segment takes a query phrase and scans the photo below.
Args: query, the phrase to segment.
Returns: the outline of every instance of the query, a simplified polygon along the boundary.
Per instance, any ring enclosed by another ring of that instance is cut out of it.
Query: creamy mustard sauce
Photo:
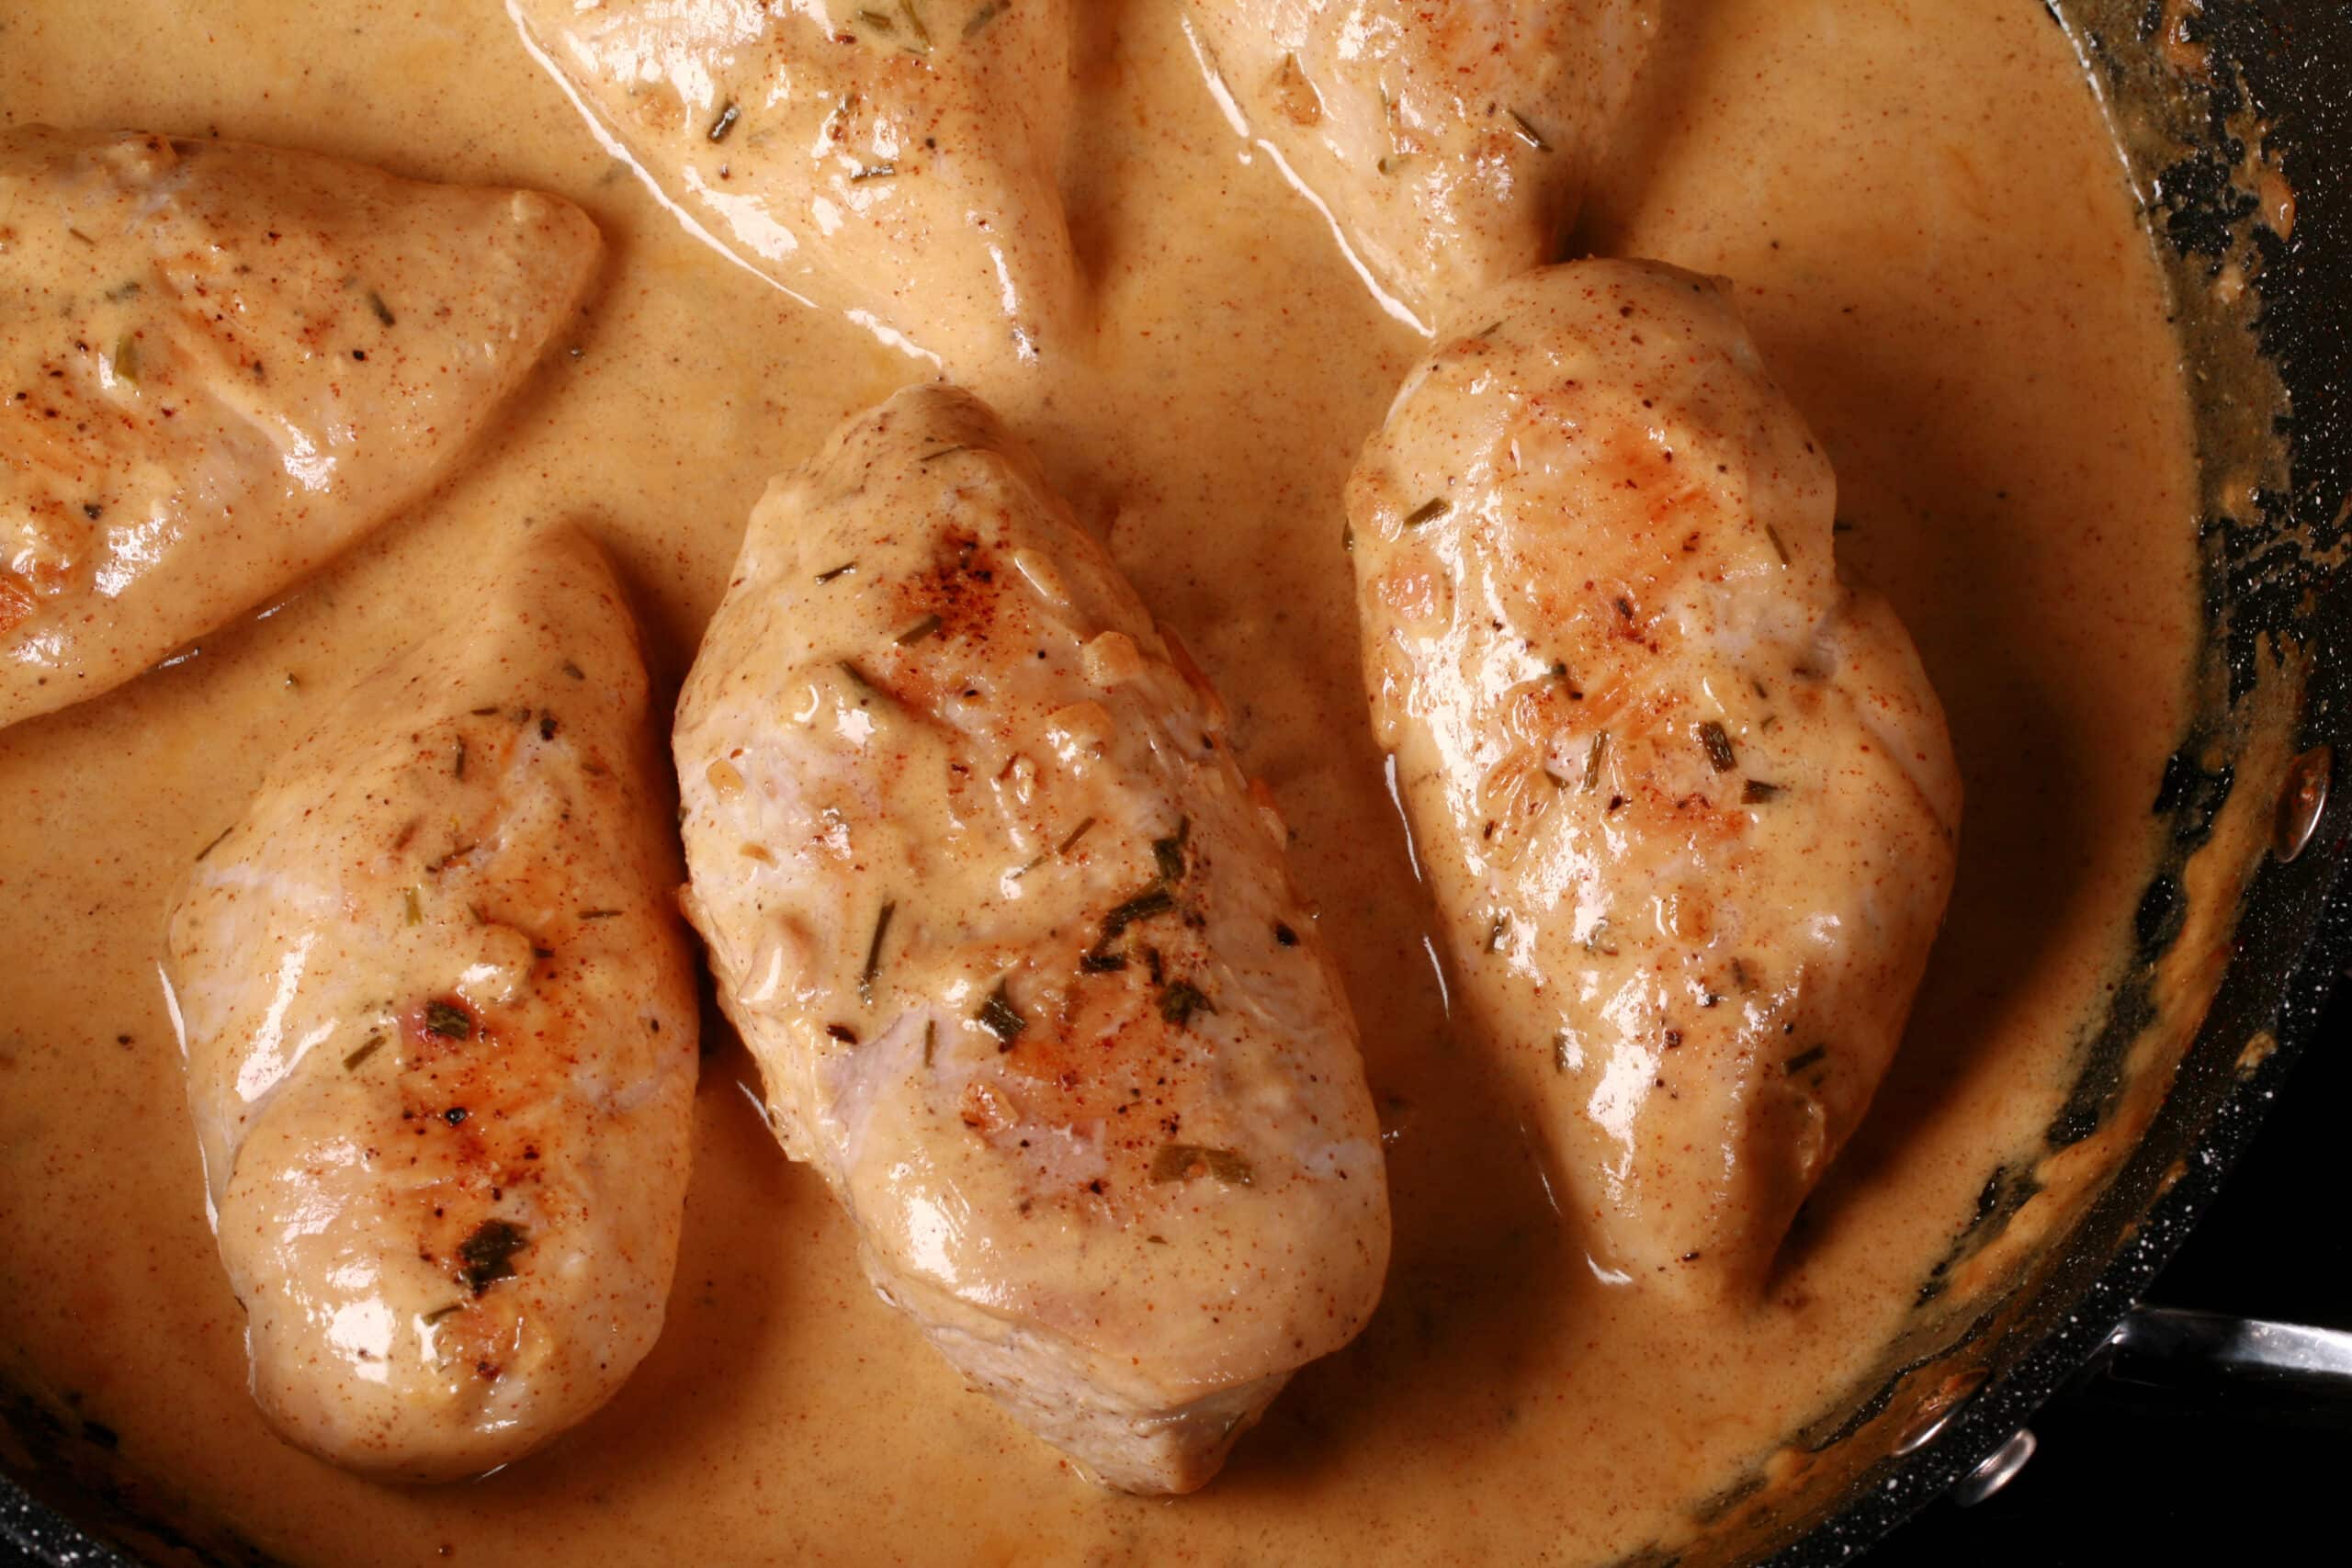
[[[268,760],[308,730],[358,675],[414,637],[520,518],[573,518],[606,541],[640,596],[658,685],[675,688],[764,482],[914,368],[843,322],[810,312],[687,236],[604,151],[521,48],[501,6],[468,0],[346,5],[31,0],[0,17],[0,118],[241,137],[368,159],[411,176],[539,186],[585,205],[608,241],[602,294],[452,485],[269,614],[202,640],[198,653],[89,705],[0,732],[0,1380],[111,1428],[150,1507],[220,1523],[279,1559],[328,1562],[782,1561],[1109,1562],[1599,1561],[1661,1540],[1843,1395],[1894,1335],[1997,1162],[2035,1148],[2114,975],[2154,842],[2149,803],[2188,709],[2195,624],[2188,406],[2157,273],[2098,111],[2060,33],[2031,1],[1737,0],[1670,7],[1650,72],[1588,200],[1580,244],[1732,275],[1740,310],[1838,469],[1844,559],[1897,604],[1948,709],[1968,789],[1958,889],[1902,1055],[1751,1321],[1729,1333],[1597,1279],[1554,1215],[1472,1043],[1450,1032],[1421,894],[1368,728],[1339,498],[1348,467],[1423,344],[1371,301],[1317,217],[1219,116],[1166,0],[1080,7],[1084,89],[1064,177],[1101,331],[1094,356],[999,401],[1225,694],[1243,762],[1270,780],[1295,832],[1295,869],[1346,974],[1387,1133],[1396,1231],[1387,1296],[1361,1341],[1301,1374],[1207,1492],[1170,1504],[1096,1491],[977,1396],[869,1292],[821,1181],[784,1160],[737,1084],[750,1068],[731,1042],[706,1059],[683,1253],[664,1337],[612,1405],[551,1449],[479,1484],[410,1490],[363,1483],[277,1443],[246,1393],[242,1321],[217,1258],[156,964],[164,901],[192,856],[241,814]]]

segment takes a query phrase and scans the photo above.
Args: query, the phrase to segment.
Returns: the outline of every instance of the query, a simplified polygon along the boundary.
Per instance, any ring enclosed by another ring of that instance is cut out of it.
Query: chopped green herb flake
[[[1534,127],[1524,115],[1516,109],[1509,110],[1510,118],[1515,123],[1520,139],[1537,151],[1548,152],[1553,150],[1550,144]]]
[[[1114,940],[1130,925],[1170,912],[1176,907],[1173,897],[1165,887],[1157,887],[1129,898],[1112,909],[1102,920],[1102,935],[1104,943]]]
[[[873,985],[879,972],[888,933],[896,911],[896,902],[892,901],[884,904],[879,911],[870,938],[869,946],[859,984],[860,998],[870,1006],[873,999]]]
[[[343,1066],[346,1071],[354,1070],[378,1051],[384,1043],[384,1035],[379,1032],[372,1034],[361,1044],[345,1056]]]
[[[1022,1032],[1028,1027],[1028,1020],[1012,1004],[1005,981],[1001,979],[973,1020],[998,1039],[1000,1051],[1009,1051]]]
[[[934,1020],[925,1019],[922,1061],[926,1067],[932,1066],[935,1061],[936,1041],[936,1023]]]
[[[427,1032],[440,1038],[466,1041],[472,1038],[476,1023],[471,1014],[462,1006],[441,999],[428,1001],[424,1010],[424,1023]]]
[[[1790,564],[1791,558],[1781,538],[1774,525],[1769,523],[1764,525],[1765,533],[1779,560],[1784,567]]]
[[[964,27],[963,37],[967,39],[975,36],[1006,8],[1005,0],[989,0],[973,12]]]
[[[467,744],[462,739],[456,742],[452,770],[452,777],[462,780],[465,775],[468,753]]]
[[[1091,816],[1080,822],[1059,845],[1057,853],[1066,857],[1096,824],[1096,818]]]
[[[416,887],[411,886],[403,889],[404,924],[409,927],[417,927],[423,923],[420,895]]]
[[[1797,1076],[1823,1060],[1826,1055],[1826,1045],[1815,1045],[1787,1060],[1785,1070],[1790,1077]]]
[[[1589,792],[1597,790],[1602,779],[1604,763],[1610,742],[1610,733],[1604,729],[1595,733],[1589,746],[1583,777],[1583,789]]]
[[[235,824],[231,824],[203,847],[195,857],[196,862],[202,862],[234,831]]]
[[[1162,1145],[1156,1155],[1149,1171],[1149,1180],[1155,1184],[1192,1181],[1205,1174],[1229,1185],[1250,1186],[1254,1184],[1254,1173],[1250,1161],[1234,1150],[1193,1145],[1171,1144]]]
[[[1188,981],[1179,981],[1166,987],[1162,994],[1160,1010],[1164,1021],[1179,1028],[1186,1027],[1196,1010],[1214,1013],[1216,1010],[1206,996]]]
[[[860,1038],[856,1032],[848,1025],[837,1022],[826,1024],[825,1032],[830,1038],[837,1042],[851,1045],[858,1045]]]
[[[1447,515],[1451,509],[1451,502],[1440,496],[1427,501],[1404,518],[1404,526],[1408,529],[1419,527]]]
[[[713,143],[723,142],[731,132],[740,118],[740,107],[731,99],[723,106],[707,131],[707,140]]]
[[[453,1302],[423,1314],[422,1321],[425,1325],[430,1326],[464,1309],[466,1303],[462,1302]]]
[[[383,327],[389,328],[396,325],[396,318],[379,294],[370,289],[367,297],[369,308]]]
[[[815,580],[820,584],[829,583],[856,569],[856,562],[850,561],[818,574]]]
[[[932,39],[914,0],[900,0],[899,7],[921,51],[926,52],[931,49]]]
[[[894,638],[896,644],[902,647],[919,643],[939,632],[943,625],[942,618],[935,614],[926,615]]]
[[[1780,785],[1755,779],[1749,779],[1745,782],[1742,797],[1744,804],[1753,805],[1766,803],[1774,799],[1783,791]]]
[[[968,446],[964,444],[956,444],[937,448],[917,459],[920,465],[926,466],[935,461],[970,449]]]
[[[483,1221],[458,1247],[458,1255],[463,1267],[463,1278],[477,1297],[491,1284],[514,1276],[513,1258],[528,1244],[528,1234],[521,1227],[500,1218]]]
[[[1189,838],[1189,818],[1181,818],[1176,832],[1170,836],[1154,840],[1152,846],[1158,869],[1163,883],[1171,885],[1181,881],[1185,874],[1186,864],[1184,850]]]
[[[1085,973],[1111,973],[1127,967],[1127,958],[1111,950],[1130,925],[1175,910],[1177,903],[1164,886],[1155,887],[1125,900],[1107,913],[1102,923],[1100,938],[1092,950],[1081,958],[1080,968]],[[1161,978],[1157,952],[1146,952],[1151,967],[1153,983],[1158,986]]]
[[[1737,765],[1736,754],[1732,741],[1723,725],[1714,721],[1708,721],[1699,726],[1699,737],[1712,767],[1718,773],[1732,772]]]
[[[1486,943],[1486,952],[1492,953],[1498,952],[1509,936],[1512,926],[1512,917],[1509,910],[1503,910],[1495,915],[1491,921]]]

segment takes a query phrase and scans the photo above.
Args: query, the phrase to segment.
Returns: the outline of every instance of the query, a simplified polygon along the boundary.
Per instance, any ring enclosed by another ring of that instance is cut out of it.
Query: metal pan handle
[[[2098,1359],[2093,1388],[2101,1393],[2159,1395],[2176,1409],[2181,1400],[2205,1400],[2250,1413],[2274,1414],[2327,1427],[2352,1427],[2352,1332],[2143,1303],[2125,1317],[2109,1337]]]
[[[2086,1367],[2074,1386],[2086,1397],[2172,1415],[2201,1409],[2335,1430],[2352,1430],[2352,1332],[2199,1311],[2142,1304],[2123,1318]],[[2034,1432],[2023,1427],[1951,1488],[1949,1498],[1960,1507],[1974,1506],[1998,1493],[2023,1470],[2037,1450]]]

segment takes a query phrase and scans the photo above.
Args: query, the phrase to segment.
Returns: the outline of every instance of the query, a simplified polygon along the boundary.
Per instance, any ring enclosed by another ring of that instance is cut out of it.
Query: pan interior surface
[[[674,686],[724,586],[742,520],[768,479],[921,367],[708,254],[592,138],[494,7],[456,0],[293,9],[252,0],[121,0],[100,28],[69,0],[32,0],[0,24],[0,122],[141,127],[313,147],[428,178],[539,185],[583,204],[613,253],[599,302],[464,476],[284,604],[107,699],[0,733],[0,1461],[38,1494],[145,1554],[230,1562],[671,1562],[683,1538],[711,1560],[1021,1562],[1411,1561],[1692,1563],[1842,1548],[1886,1528],[2048,1387],[2071,1342],[2036,1351],[2125,1241],[2234,1087],[2272,1081],[2262,1043],[2320,911],[2328,856],[2263,869],[2286,770],[2335,722],[2313,593],[2340,533],[2329,368],[2278,335],[2335,206],[2265,117],[2265,84],[2302,68],[2256,6],[1745,0],[1675,7],[1574,243],[1721,274],[1839,473],[1842,558],[1902,610],[1950,712],[1969,792],[1960,888],[1894,1077],[1804,1217],[1762,1304],[1732,1320],[1678,1315],[1591,1268],[1446,1008],[1432,929],[1363,711],[1353,599],[1335,500],[1351,460],[1424,344],[1367,297],[1318,219],[1204,92],[1173,0],[1080,9],[1085,106],[1064,179],[1102,321],[1100,352],[1016,414],[1055,477],[1226,694],[1243,762],[1272,784],[1356,1006],[1387,1142],[1398,1229],[1385,1302],[1362,1341],[1302,1374],[1208,1492],[1170,1506],[1093,1491],[958,1383],[862,1283],[853,1237],[813,1178],[784,1162],[739,1087],[752,1069],[730,1036],[706,1056],[684,1248],[663,1341],[614,1404],[552,1450],[473,1485],[370,1485],[277,1444],[246,1395],[241,1315],[216,1261],[151,938],[187,860],[237,816],[264,768],[476,568],[479,540],[527,516],[580,520],[611,545],[643,599],[657,682]],[[2159,1224],[2092,1302],[2162,1255]],[[2278,6],[2317,47],[2352,26]],[[2242,909],[2266,937],[2264,962],[2234,961]],[[1907,1460],[1895,1450],[1949,1411],[1943,1440]]]

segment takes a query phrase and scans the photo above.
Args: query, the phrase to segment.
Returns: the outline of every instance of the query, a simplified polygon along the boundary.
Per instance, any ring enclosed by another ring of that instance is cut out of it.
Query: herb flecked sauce
[[[277,1443],[246,1396],[241,1318],[216,1257],[155,963],[165,899],[189,860],[238,816],[267,761],[410,636],[502,529],[572,517],[610,544],[639,595],[660,680],[674,686],[723,588],[742,523],[768,478],[915,369],[844,322],[810,312],[688,237],[604,151],[522,50],[501,6],[461,0],[299,6],[244,0],[29,0],[0,17],[0,119],[217,135],[329,151],[427,178],[541,186],[585,205],[611,251],[594,302],[450,486],[268,614],[203,639],[199,653],[91,704],[0,733],[0,1381],[111,1429],[151,1507],[218,1521],[273,1557],[297,1562],[652,1562],[720,1561],[1065,1562],[1600,1562],[1663,1540],[1844,1392],[1894,1335],[2000,1160],[2031,1142],[2064,1097],[2077,1041],[2117,974],[2156,828],[2148,807],[2188,705],[2195,622],[2188,399],[2156,268],[2106,127],[2064,37],[2034,1],[1727,0],[1675,13],[1577,232],[1578,245],[1729,274],[1769,359],[1837,463],[1844,560],[1894,599],[1948,706],[1969,792],[1959,888],[1902,1056],[1756,1314],[1736,1332],[1685,1321],[1588,1269],[1444,1008],[1426,908],[1367,728],[1338,495],[1347,468],[1421,346],[1370,300],[1315,215],[1216,111],[1166,0],[1080,7],[1085,93],[1064,177],[1100,315],[1093,365],[1057,369],[1005,411],[1227,696],[1244,764],[1269,779],[1295,830],[1295,863],[1346,971],[1389,1142],[1397,1245],[1383,1308],[1357,1345],[1301,1375],[1206,1493],[1170,1504],[1096,1491],[976,1395],[869,1292],[821,1184],[781,1157],[738,1084],[750,1067],[729,1037],[706,1060],[683,1256],[662,1341],[610,1407],[550,1449],[481,1483],[403,1490],[362,1483]]]

